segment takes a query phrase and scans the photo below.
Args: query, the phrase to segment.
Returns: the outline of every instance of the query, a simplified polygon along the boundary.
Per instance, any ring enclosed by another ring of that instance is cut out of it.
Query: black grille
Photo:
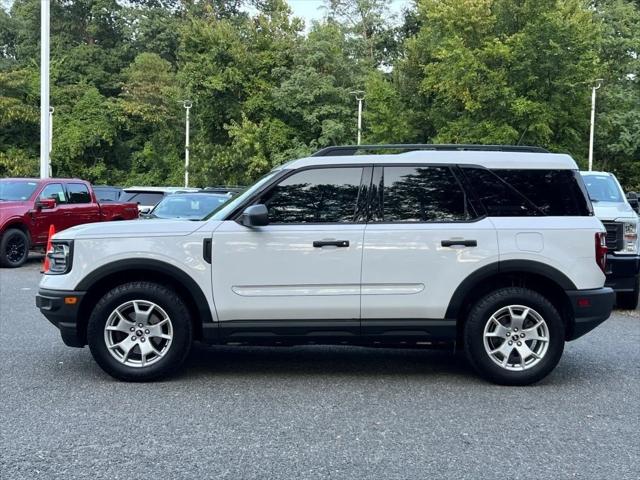
[[[606,243],[608,250],[613,251],[617,251],[622,250],[624,245],[623,228],[623,224],[618,222],[602,222],[606,230]]]

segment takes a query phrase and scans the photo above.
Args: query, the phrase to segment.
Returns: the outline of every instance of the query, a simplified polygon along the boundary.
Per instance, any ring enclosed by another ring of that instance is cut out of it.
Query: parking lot
[[[640,467],[640,317],[637,312],[618,312],[591,334],[567,345],[560,366],[538,386],[521,388],[497,387],[477,378],[461,356],[439,351],[314,347],[279,349],[196,346],[183,373],[166,382],[130,385],[112,380],[94,363],[88,350],[64,347],[57,330],[42,317],[33,303],[41,268],[37,256],[25,268],[0,271],[0,326],[1,424],[0,467],[3,479],[40,478],[343,478],[636,478]]]

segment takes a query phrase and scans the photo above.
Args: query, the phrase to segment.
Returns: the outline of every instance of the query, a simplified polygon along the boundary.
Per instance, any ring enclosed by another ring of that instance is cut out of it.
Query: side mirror
[[[141,209],[140,208],[139,212],[141,215],[150,213],[151,209],[150,207],[145,207]]]
[[[44,198],[46,199],[41,199],[36,201],[34,206],[38,209],[52,209],[56,207],[56,200],[52,198]]]
[[[268,225],[269,221],[268,215],[268,211],[267,207],[263,204],[258,204],[247,207],[239,218],[241,224],[245,226],[250,228],[255,227],[264,226]]]

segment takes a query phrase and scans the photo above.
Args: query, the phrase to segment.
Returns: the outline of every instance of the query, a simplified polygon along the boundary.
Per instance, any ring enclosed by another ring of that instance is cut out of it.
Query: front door
[[[250,203],[266,205],[269,211],[269,226],[248,228],[231,219],[225,221],[213,234],[212,267],[214,299],[222,334],[230,340],[247,335],[357,336],[359,332],[360,304],[360,279],[364,230],[365,224],[359,210],[364,200],[371,169],[359,166],[306,169],[287,176]]]
[[[64,206],[67,202],[65,189],[61,183],[50,183],[45,186],[39,194],[37,200],[50,199],[54,199],[56,203],[55,207],[51,209],[40,209],[34,216],[34,220],[36,224],[35,233],[33,241],[34,244],[42,244],[47,242],[50,225],[53,225],[56,232],[63,230],[68,227],[64,213]]]

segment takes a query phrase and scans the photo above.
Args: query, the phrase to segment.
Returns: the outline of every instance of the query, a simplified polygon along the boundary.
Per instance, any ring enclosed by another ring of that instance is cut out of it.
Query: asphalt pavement
[[[443,351],[376,349],[349,347],[242,348],[196,346],[182,373],[168,381],[143,384],[121,383],[110,378],[93,362],[89,350],[64,347],[57,330],[39,313],[34,303],[40,265],[36,258],[24,268],[0,271],[0,478],[5,479],[172,479],[191,478],[268,479],[274,478],[391,479],[574,479],[638,479],[640,472],[640,315],[636,312],[616,312],[611,319],[586,336],[567,345],[561,363],[546,380],[532,387],[498,387],[477,378],[462,356]]]

